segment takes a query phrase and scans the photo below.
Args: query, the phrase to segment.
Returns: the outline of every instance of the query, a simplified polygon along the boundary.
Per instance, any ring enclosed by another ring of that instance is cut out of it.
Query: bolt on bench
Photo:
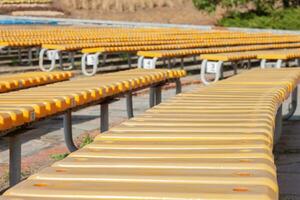
[[[191,92],[179,95],[149,110],[144,114],[123,123],[98,136],[93,143],[71,154],[65,159],[54,164],[7,191],[2,198],[6,200],[17,199],[23,200],[36,199],[60,200],[75,199],[204,199],[254,199],[275,200],[279,199],[279,192],[274,158],[272,153],[273,145],[279,140],[281,132],[281,106],[300,81],[300,69],[292,69],[255,69],[216,83],[207,87],[202,87]]]
[[[68,148],[71,152],[77,150],[72,137],[72,112],[94,105],[101,105],[101,132],[107,131],[109,126],[109,103],[113,102],[117,98],[126,95],[127,101],[128,117],[133,117],[132,93],[146,88],[150,88],[150,106],[158,105],[161,101],[161,88],[165,83],[176,81],[177,85],[177,93],[181,88],[179,79],[187,74],[182,70],[152,70],[136,69],[112,73],[85,78],[81,78],[66,82],[57,83],[15,92],[12,92],[0,95],[0,137],[4,137],[8,139],[10,151],[10,184],[13,185],[19,182],[21,171],[21,144],[20,137],[28,125],[55,116],[64,115],[64,128],[65,140]]]

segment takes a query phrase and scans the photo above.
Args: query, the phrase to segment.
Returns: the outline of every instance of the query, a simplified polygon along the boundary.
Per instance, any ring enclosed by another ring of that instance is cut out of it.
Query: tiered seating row
[[[139,51],[137,55],[142,56],[146,58],[169,58],[186,56],[199,55],[201,54],[224,53],[230,52],[247,51],[263,50],[268,49],[278,49],[291,48],[295,48],[300,47],[300,43],[284,43],[282,44],[276,44],[258,45],[254,45],[234,46],[230,47],[212,48],[187,49],[175,50],[171,50],[151,51]]]
[[[41,70],[46,71],[52,71],[56,66],[56,61],[59,60],[61,67],[63,62],[63,52],[69,52],[71,64],[70,69],[74,66],[74,54],[80,52],[84,54],[82,58],[82,70],[85,75],[95,75],[99,62],[99,57],[102,53],[104,58],[108,54],[129,54],[128,58],[129,68],[131,64],[130,58],[131,54],[135,55],[139,51],[146,51],[169,50],[212,47],[231,46],[241,45],[278,44],[290,43],[291,44],[300,42],[300,37],[296,35],[263,33],[249,33],[225,31],[205,31],[184,29],[164,28],[125,28],[89,27],[65,27],[55,28],[46,26],[33,28],[26,27],[20,28],[13,27],[8,29],[0,28],[0,44],[1,48],[11,47],[18,48],[41,48],[39,63]],[[50,68],[44,67],[44,60],[47,51],[47,59],[51,61]],[[93,66],[91,73],[87,69],[87,65]],[[31,61],[32,53],[29,49],[28,55]]]
[[[21,167],[21,141],[20,136],[25,132],[27,126],[35,122],[55,116],[64,115],[64,133],[67,146],[71,152],[77,149],[72,137],[72,112],[94,105],[100,105],[101,109],[101,132],[107,131],[109,126],[109,104],[114,101],[116,97],[126,96],[128,117],[133,117],[133,113],[132,92],[146,88],[150,88],[150,107],[160,103],[161,99],[161,86],[169,82],[175,81],[177,85],[177,92],[180,92],[180,78],[186,75],[186,72],[182,70],[151,70],[137,69],[100,75],[89,78],[81,78],[59,83],[43,86],[2,94],[0,94],[0,137],[8,137],[10,153],[10,161],[9,170],[10,186],[14,185],[20,181]]]
[[[109,97],[140,88],[162,81],[179,78],[185,75],[185,71],[159,70],[148,70],[136,69],[138,70],[133,70],[101,75],[89,78],[81,78],[66,82],[48,85],[41,87],[31,88],[26,90],[13,92],[0,95],[0,109],[6,109],[6,105],[10,107],[12,116],[5,112],[0,115],[0,131],[4,131],[8,129],[16,127],[25,123],[31,122],[54,114],[62,112],[68,109],[80,106]],[[29,112],[34,110],[34,119],[30,118]],[[13,117],[17,115],[19,112],[21,117]]]
[[[57,82],[68,80],[72,77],[73,77],[73,73],[69,72],[30,72],[28,73],[16,74],[8,76],[1,76],[0,79],[1,79],[0,84],[0,93],[10,92],[11,91],[23,89],[36,86],[44,85]]]
[[[300,79],[300,69],[268,69],[264,71],[256,69],[215,84],[208,87],[202,87],[192,92],[180,95],[149,110],[143,115],[125,122],[106,133],[98,136],[93,143],[73,153],[67,158],[46,169],[6,192],[3,199],[72,199],[208,199],[246,199],[251,200],[255,199],[274,200],[278,199],[278,188],[272,148],[279,136],[279,129],[281,106],[283,102],[296,87]]]
[[[215,54],[223,53],[240,52],[249,51],[262,50],[266,50],[292,48],[296,48],[300,47],[300,43],[284,43],[282,44],[277,44],[255,45],[234,46],[226,47],[222,47],[202,48],[188,49],[172,50],[150,51],[140,51],[136,54],[139,56],[139,60],[138,65],[140,68],[144,68],[146,63],[149,61],[153,66],[150,67],[155,68],[156,68],[156,63],[158,59],[167,59],[176,58],[183,58],[189,56],[196,56],[204,54],[212,54],[212,56]],[[170,67],[170,63],[168,63],[169,65],[169,69]],[[183,62],[182,65],[183,67]]]
[[[207,85],[211,83],[207,80],[205,76],[207,72],[216,74],[215,79],[211,82],[217,82],[222,76],[223,70],[223,66],[224,62],[233,62],[234,66],[235,74],[237,73],[237,63],[241,61],[262,60],[261,65],[262,68],[270,67],[281,68],[283,60],[288,61],[286,60],[296,59],[300,58],[300,48],[282,49],[278,49],[274,48],[274,49],[266,51],[251,51],[229,52],[224,53],[206,54],[202,54],[200,57],[201,60],[203,60],[201,68],[201,76],[202,82]],[[276,63],[267,63],[267,60],[276,60]],[[214,66],[214,71],[212,72],[209,69],[209,65]],[[292,43],[291,46],[295,45],[294,48],[298,46]]]

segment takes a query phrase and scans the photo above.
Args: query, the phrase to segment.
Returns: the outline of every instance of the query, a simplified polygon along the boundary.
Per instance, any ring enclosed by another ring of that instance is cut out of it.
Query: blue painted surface
[[[47,25],[56,25],[59,23],[56,21],[52,21],[54,20],[48,21],[38,20],[22,19],[0,19],[0,25],[44,25],[42,24]]]

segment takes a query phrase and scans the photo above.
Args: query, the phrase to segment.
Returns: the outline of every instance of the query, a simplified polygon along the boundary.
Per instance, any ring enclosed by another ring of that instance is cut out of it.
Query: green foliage
[[[267,15],[272,12],[276,10],[280,6],[283,8],[292,8],[299,7],[300,5],[300,1],[298,0],[193,0],[195,7],[201,10],[205,10],[209,12],[214,12],[218,6],[225,8],[226,10],[230,12],[236,9],[237,8],[243,8],[248,9],[250,4],[250,7],[252,7],[252,12],[256,13],[258,15]]]
[[[230,27],[238,27],[261,28],[281,29],[290,30],[300,30],[300,21],[298,20],[300,16],[300,0],[192,0],[197,8],[211,12],[216,10],[217,6],[221,6],[227,10],[227,15],[217,23],[220,25]],[[244,13],[237,12],[238,8],[244,8]],[[249,5],[252,5],[251,10],[249,10]],[[279,6],[282,9],[278,9]]]
[[[220,6],[227,9],[227,10],[231,10],[231,9],[239,6],[241,7],[246,6],[249,4],[255,5],[254,6],[254,11],[260,14],[266,13],[272,10],[273,10],[274,3],[279,0],[193,0],[195,7],[201,10],[205,10],[209,12],[212,12],[216,10],[217,6]]]
[[[63,153],[65,154],[54,154],[50,156],[54,161],[58,161],[62,160],[68,156],[70,154],[66,153]]]
[[[93,138],[89,135],[88,135],[84,137],[79,147],[80,148],[82,148],[87,145],[92,143],[93,142]],[[62,160],[68,156],[70,154],[68,153],[65,153],[61,154],[54,154],[49,156],[55,161],[59,161]]]
[[[93,138],[89,135],[88,135],[84,137],[82,143],[80,144],[80,148],[82,148],[87,145],[92,143],[93,142]]]
[[[220,2],[220,0],[193,0],[193,2],[196,8],[200,9],[201,10],[205,10],[209,12],[211,12],[215,11],[217,6]]]
[[[232,27],[239,27],[262,28],[280,29],[289,30],[299,30],[300,28],[300,21],[298,20],[300,17],[300,8],[288,8],[290,9],[285,9],[273,11],[268,15],[258,15],[252,12],[246,13],[233,13],[227,17],[224,18],[219,21],[218,24],[223,26]]]

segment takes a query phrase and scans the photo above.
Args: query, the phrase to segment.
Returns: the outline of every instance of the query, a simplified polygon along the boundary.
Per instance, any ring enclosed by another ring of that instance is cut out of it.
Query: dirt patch
[[[208,14],[200,11],[195,8],[191,0],[62,0],[54,0],[52,4],[30,4],[0,5],[0,13],[5,14],[11,14],[19,16],[39,16],[58,17],[62,17],[61,11],[64,13],[66,18],[89,19],[109,20],[118,21],[145,22],[167,23],[180,24],[209,25],[214,25],[221,16],[220,11],[213,15]]]
[[[3,14],[9,14],[11,12],[16,11],[33,10],[51,10],[53,8],[51,4],[0,4],[0,13]]]
[[[195,8],[191,0],[70,0],[60,1],[56,0],[54,4],[55,9],[64,10],[68,17],[75,18],[110,20],[123,21],[149,22],[168,23],[188,24],[203,25],[213,25],[220,16],[220,14],[210,15],[200,11]]]

